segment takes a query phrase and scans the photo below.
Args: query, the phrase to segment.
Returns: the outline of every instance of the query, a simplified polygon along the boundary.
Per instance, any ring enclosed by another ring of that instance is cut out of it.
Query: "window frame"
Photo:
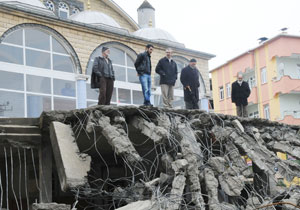
[[[231,98],[231,83],[227,83],[226,86],[226,96],[227,98]]]
[[[76,65],[75,58],[73,58],[72,49],[63,41],[64,37],[59,37],[49,30],[44,29],[40,27],[31,26],[27,26],[26,25],[21,27],[16,27],[16,31],[11,29],[7,36],[21,29],[22,37],[22,44],[13,44],[6,42],[4,38],[1,44],[15,47],[23,49],[23,64],[16,64],[9,62],[0,62],[0,71],[5,71],[14,73],[18,73],[23,75],[23,80],[24,86],[23,90],[16,90],[5,88],[0,88],[1,91],[11,92],[18,93],[22,93],[24,97],[24,102],[23,106],[24,110],[24,116],[18,116],[21,117],[28,117],[28,101],[27,97],[30,96],[51,97],[51,110],[54,110],[54,100],[57,98],[73,100],[75,104],[75,108],[77,108],[77,90],[76,79],[75,75],[79,69]],[[27,47],[25,44],[25,29],[37,30],[47,34],[49,38],[50,46],[50,51],[31,47]],[[26,63],[26,49],[34,50],[37,52],[48,52],[51,56],[50,61],[51,59],[50,69],[41,68],[32,66],[28,66]],[[27,90],[27,76],[34,76],[48,78],[50,79],[50,93],[43,93],[32,91]],[[55,79],[68,81],[74,83],[75,96],[70,96],[60,95],[54,94],[54,81]],[[69,57],[72,61],[72,66],[73,72],[66,72],[53,69],[53,55],[60,55]],[[66,51],[67,54],[54,52],[52,48],[52,40],[56,40]],[[42,105],[42,110],[44,107]]]
[[[266,67],[262,67],[264,68],[261,68],[261,84],[266,84],[267,82],[267,71]]]
[[[263,107],[264,111],[264,115],[265,119],[271,120],[270,119],[270,109],[269,104],[265,104]]]
[[[220,101],[223,100],[224,100],[224,88],[225,87],[221,86],[219,88],[219,93]]]

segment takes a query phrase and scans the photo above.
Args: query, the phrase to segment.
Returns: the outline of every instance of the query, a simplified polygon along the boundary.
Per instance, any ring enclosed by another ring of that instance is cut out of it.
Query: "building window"
[[[38,117],[42,111],[47,111],[56,109],[67,110],[76,108],[76,91],[75,72],[76,68],[74,58],[67,52],[72,52],[71,47],[66,48],[60,39],[44,30],[33,27],[24,27],[14,31],[6,36],[0,45],[0,64],[5,63],[6,68],[0,70],[0,105],[6,103],[7,107],[6,111],[1,112],[0,115],[7,117]]]
[[[188,60],[182,57],[176,56],[173,57],[173,58],[177,65],[177,69],[178,73],[176,82],[174,87],[175,89],[179,89],[182,90],[182,85],[180,81],[180,77],[182,69],[186,67],[188,64]]]
[[[267,74],[266,67],[265,67],[261,69],[261,83],[263,84],[267,83]]]
[[[223,100],[224,98],[224,89],[222,85],[219,89],[219,92],[220,100]]]
[[[247,81],[249,85],[250,90],[252,90],[252,88],[256,87],[256,83],[255,76],[253,76],[249,77],[249,79]]]
[[[53,2],[49,0],[47,0],[45,3],[46,8],[54,12],[55,8],[55,7]]]
[[[80,10],[78,8],[74,7],[72,11],[72,14],[76,14],[80,12]]]
[[[139,79],[136,72],[134,65],[134,58],[137,56],[135,52],[123,45],[116,43],[108,44],[110,43],[100,46],[94,51],[90,57],[86,74],[91,75],[93,64],[96,56],[102,55],[101,51],[103,46],[110,48],[110,53],[109,58],[111,59],[115,73],[115,86],[112,99],[112,104],[123,105],[134,104],[138,105],[143,104],[144,100],[140,85]],[[89,106],[97,104],[99,91],[96,89],[90,89],[90,81],[88,81],[87,88],[87,92],[88,104]]]
[[[58,5],[59,11],[58,13],[59,17],[60,17],[64,19],[67,19],[69,16],[69,9],[68,5],[64,2],[59,2],[59,7]]]
[[[297,78],[300,79],[300,64],[297,64]]]
[[[231,97],[231,85],[232,84],[228,83],[226,85],[226,97],[229,98]]]
[[[280,77],[284,76],[284,67],[285,69],[284,63],[280,63],[278,66],[278,70],[279,76]]]
[[[267,105],[264,105],[264,115],[265,119],[270,119],[270,111],[268,103]]]
[[[249,116],[251,118],[259,118],[259,112],[257,111],[250,113]]]

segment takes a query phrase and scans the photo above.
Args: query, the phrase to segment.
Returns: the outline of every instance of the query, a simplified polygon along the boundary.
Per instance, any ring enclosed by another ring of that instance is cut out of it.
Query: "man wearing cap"
[[[231,91],[232,89],[231,95],[232,103],[235,103],[237,111],[237,116],[244,117],[248,117],[247,107],[248,103],[247,98],[249,97],[251,92],[248,83],[245,81],[243,81],[243,74],[242,72],[238,72],[237,77],[237,81],[234,82],[233,81]]]
[[[147,106],[152,106],[151,101],[150,103],[151,91],[151,67],[152,69],[151,62],[151,53],[153,52],[154,46],[150,44],[147,44],[146,47],[145,52],[139,54],[134,64],[142,87],[142,91],[144,96],[144,105]]]
[[[184,98],[186,109],[199,109],[199,104],[198,106],[199,98],[199,92],[198,88],[200,87],[199,78],[199,72],[196,67],[197,62],[195,58],[191,59],[188,66],[182,69],[180,80],[183,86],[184,90]]]
[[[113,91],[115,77],[113,68],[112,63],[108,56],[110,53],[110,51],[108,47],[103,47],[102,50],[102,57],[99,56],[95,58],[93,65],[91,79],[91,88],[99,88],[99,92],[98,105],[110,105],[110,103]]]
[[[176,62],[172,59],[172,49],[168,48],[167,50],[166,48],[166,55],[164,58],[160,59],[156,67],[156,73],[160,75],[160,83],[162,95],[163,102],[163,106],[167,108],[172,108],[172,102],[174,94],[174,86],[177,79],[177,66]]]

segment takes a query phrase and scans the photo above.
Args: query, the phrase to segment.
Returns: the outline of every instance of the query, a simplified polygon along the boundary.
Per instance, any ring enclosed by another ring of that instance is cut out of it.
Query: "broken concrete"
[[[141,158],[137,152],[129,139],[127,134],[124,129],[120,128],[121,127],[111,125],[110,120],[110,118],[104,115],[100,112],[98,111],[93,112],[95,113],[91,113],[90,118],[87,125],[87,131],[91,133],[94,129],[91,127],[96,127],[98,126],[101,130],[103,136],[108,140],[109,144],[113,147],[116,154],[120,155],[127,159],[130,163],[134,164],[137,162],[141,161]]]
[[[162,143],[163,141],[163,140],[167,139],[168,135],[168,131],[162,127],[158,126],[157,126],[153,123],[148,121],[141,117],[134,117],[133,121],[132,119],[132,124],[136,129],[140,130],[140,132],[151,139],[156,143]]]
[[[79,187],[87,184],[87,180],[88,174],[87,174],[90,170],[91,157],[85,154],[80,154],[78,147],[75,140],[73,132],[70,126],[59,122],[52,122],[50,126],[50,135],[55,161],[58,169],[58,175],[60,180],[61,188],[64,192],[68,189]]]
[[[238,118],[230,116],[211,114],[197,110],[163,110],[153,107],[147,108],[99,106],[83,110],[77,110],[70,112],[54,114],[46,113],[42,117],[44,123],[42,127],[46,133],[50,121],[57,120],[73,126],[76,134],[76,141],[81,143],[89,138],[96,138],[100,143],[95,146],[100,152],[92,157],[94,162],[99,162],[100,172],[105,171],[109,175],[95,174],[89,178],[91,183],[99,182],[98,186],[94,184],[92,189],[81,192],[81,199],[89,199],[95,191],[99,195],[94,199],[101,200],[94,208],[107,209],[107,203],[117,209],[133,209],[137,210],[152,209],[203,209],[207,208],[215,210],[224,209],[254,209],[271,201],[279,192],[277,177],[283,177],[289,180],[300,174],[299,165],[294,162],[280,160],[275,153],[281,151],[290,154],[299,160],[300,137],[299,133],[300,127],[286,125],[261,119]],[[287,191],[283,193],[293,203],[298,196],[297,191]],[[262,188],[268,188],[263,194],[255,185],[256,180],[261,180]],[[246,155],[252,159],[253,167],[247,165],[242,157]],[[105,141],[111,145],[112,151],[103,150]],[[114,166],[121,172],[113,174],[109,173]],[[129,164],[125,164],[123,159],[128,160]],[[113,198],[113,203],[108,198]],[[98,158],[104,154],[103,158]]]
[[[69,210],[71,209],[71,205],[62,204],[52,203],[33,203],[32,206],[32,210]]]

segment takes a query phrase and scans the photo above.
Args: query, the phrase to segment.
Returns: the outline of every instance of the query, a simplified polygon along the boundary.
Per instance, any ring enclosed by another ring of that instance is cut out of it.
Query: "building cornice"
[[[125,29],[120,29],[112,27],[105,25],[101,25],[95,26],[74,21],[67,19],[63,19],[56,16],[42,14],[36,11],[32,11],[28,9],[16,7],[16,6],[3,3],[0,2],[0,11],[1,11],[7,14],[10,13],[19,12],[18,16],[21,16],[21,13],[25,14],[28,19],[28,15],[39,19],[40,21],[43,20],[53,24],[55,22],[60,25],[65,27],[67,25],[75,30],[81,30],[85,32],[88,30],[92,31],[96,34],[103,33],[108,37],[112,34],[118,37],[122,40],[133,43],[136,41],[143,42],[144,45],[151,43],[156,47],[166,48],[171,47],[175,50],[186,53],[190,56],[195,56],[203,59],[208,60],[216,56],[215,55],[203,52],[185,48],[172,45],[172,43],[169,44],[163,43],[159,41],[146,39],[147,38],[138,37],[131,34]],[[16,14],[11,14],[14,15]]]

